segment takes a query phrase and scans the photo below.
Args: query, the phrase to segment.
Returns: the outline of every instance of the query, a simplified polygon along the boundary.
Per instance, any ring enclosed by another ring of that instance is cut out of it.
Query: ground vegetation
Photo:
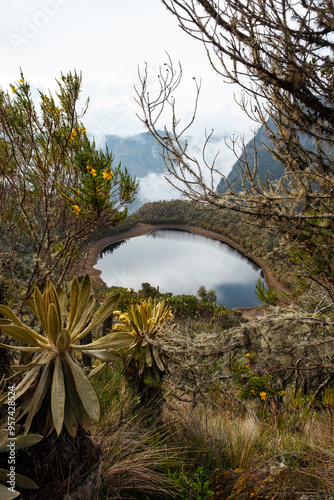
[[[126,213],[110,205],[110,187],[116,178],[109,157],[103,156],[88,142],[75,108],[81,79],[76,75],[62,76],[57,103],[51,95],[40,94],[41,114],[38,119],[24,75],[12,88],[12,97],[2,91],[0,112],[1,184],[11,204],[1,203],[0,221],[5,235],[1,257],[11,263],[23,248],[25,229],[31,246],[22,270],[25,304],[17,310],[12,302],[13,288],[5,288],[0,323],[6,341],[0,346],[13,353],[12,378],[2,381],[0,445],[5,445],[12,427],[8,427],[11,392],[3,384],[16,383],[17,437],[34,432],[37,443],[18,451],[17,462],[31,468],[22,472],[41,489],[22,489],[23,498],[106,499],[110,498],[157,499],[329,499],[333,497],[334,410],[333,231],[333,160],[330,152],[333,141],[333,4],[328,0],[304,0],[297,5],[287,0],[245,2],[240,0],[209,1],[162,0],[187,33],[202,40],[213,68],[245,90],[242,106],[265,128],[272,142],[272,153],[285,167],[281,180],[261,183],[243,156],[243,190],[218,194],[214,180],[216,164],[200,164],[188,151],[177,116],[173,94],[180,82],[180,73],[169,59],[160,76],[161,86],[157,98],[148,92],[145,69],[137,95],[146,125],[163,147],[170,181],[202,208],[207,224],[223,225],[213,219],[210,206],[222,211],[229,223],[231,236],[241,225],[228,214],[242,218],[246,233],[254,222],[274,237],[244,241],[268,255],[286,251],[300,267],[296,281],[302,292],[296,304],[268,306],[265,314],[252,320],[194,296],[161,297],[145,282],[141,295],[125,289],[118,314],[110,321],[116,300],[107,288],[99,290],[99,298],[107,302],[96,308],[88,277],[71,281],[69,311],[66,306],[66,290],[58,285],[65,277],[68,259],[77,253],[72,239],[62,241],[62,234],[74,237],[87,227],[75,244],[85,243],[100,219],[108,224],[119,222]],[[159,408],[154,412],[156,400],[144,397],[146,388],[137,384],[124,361],[132,360],[138,372],[159,371]],[[119,171],[116,187],[121,207],[134,195],[135,183]],[[172,112],[172,127],[159,132],[157,119],[170,104]],[[83,369],[79,356],[84,352],[96,358],[91,371]],[[65,214],[66,230],[55,216],[54,198]],[[77,342],[91,331],[93,338],[87,346]],[[300,140],[300,133],[309,135],[312,149]],[[259,292],[269,300],[273,296],[259,285]],[[203,173],[203,165],[212,174],[211,183]],[[20,495],[7,489],[9,499]],[[186,213],[191,204],[179,205]],[[100,324],[107,319],[109,332]],[[268,117],[276,127],[270,129]],[[312,300],[304,300],[308,291]]]

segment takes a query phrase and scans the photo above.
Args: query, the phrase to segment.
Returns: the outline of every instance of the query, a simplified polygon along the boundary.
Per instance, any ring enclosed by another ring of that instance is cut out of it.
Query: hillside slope
[[[286,169],[279,161],[275,159],[272,153],[267,149],[274,146],[268,135],[263,125],[257,131],[254,138],[246,145],[242,158],[236,161],[227,177],[227,180],[232,190],[238,192],[242,190],[241,177],[240,173],[243,165],[242,159],[246,158],[250,169],[253,170],[255,163],[255,156],[257,159],[257,175],[261,182],[265,183],[265,179],[276,180],[280,179]],[[300,144],[304,150],[314,152],[316,149],[314,138],[302,133],[299,137]],[[222,178],[217,187],[217,192],[223,194],[229,189],[226,180]],[[268,125],[273,132],[275,132],[275,127],[271,120]],[[327,144],[323,146],[327,149]],[[333,150],[328,154],[333,154]]]
[[[253,139],[245,146],[245,156],[251,169],[254,170],[255,156],[255,151],[257,151],[258,173],[259,178],[263,183],[266,178],[269,178],[275,180],[280,178],[285,170],[283,165],[273,157],[270,151],[266,148],[264,144],[268,144],[269,148],[272,144],[263,126],[261,126]],[[227,180],[230,185],[231,189],[237,192],[242,190],[241,180],[241,176],[240,174],[243,163],[242,159],[238,159],[227,176]],[[224,178],[222,178],[217,187],[217,193],[224,194],[228,189],[228,185]]]

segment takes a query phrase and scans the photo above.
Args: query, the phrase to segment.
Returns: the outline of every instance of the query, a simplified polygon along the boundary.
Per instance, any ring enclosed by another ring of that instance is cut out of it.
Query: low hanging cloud
[[[151,172],[143,178],[139,179],[139,189],[137,198],[140,200],[141,204],[158,201],[165,200],[163,201],[182,198],[180,192],[169,183],[166,179],[163,173],[159,174]]]
[[[185,198],[180,191],[175,188],[166,180],[166,173],[147,172],[149,173],[145,176],[138,178],[139,184],[139,188],[135,205],[135,209],[148,202],[163,201]],[[221,174],[227,176],[236,160],[235,154],[227,147],[226,143],[230,138],[225,136],[213,136],[212,140],[208,144],[206,150],[206,159],[209,165],[214,159],[218,152],[219,153],[216,159],[216,168],[221,172],[214,175],[214,186],[217,186],[221,178]],[[187,138],[189,146],[188,152],[190,156],[196,157],[201,165],[205,181],[210,184],[210,173],[203,163],[202,156],[202,147],[199,138],[189,137]],[[171,182],[177,182],[172,177]]]

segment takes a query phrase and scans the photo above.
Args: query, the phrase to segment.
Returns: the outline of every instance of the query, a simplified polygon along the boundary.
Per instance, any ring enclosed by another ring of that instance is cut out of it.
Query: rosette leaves
[[[124,334],[128,333],[132,335],[134,341],[130,347],[129,352],[123,355],[125,366],[133,365],[136,370],[136,375],[151,383],[159,383],[163,375],[167,370],[167,357],[163,349],[163,345],[166,340],[166,334],[168,330],[167,323],[172,317],[172,309],[162,301],[152,300],[151,297],[147,301],[143,300],[138,304],[131,304],[127,311],[123,313],[116,311],[119,323],[115,325],[113,331]]]
[[[98,420],[100,415],[100,405],[99,398],[88,377],[81,367],[77,355],[83,352],[91,356],[110,362],[118,360],[120,356],[120,350],[129,347],[135,339],[127,332],[114,332],[86,345],[80,345],[80,339],[98,328],[113,312],[118,305],[119,294],[110,295],[97,309],[92,293],[91,281],[88,275],[80,282],[75,277],[71,283],[69,300],[63,288],[56,290],[50,281],[43,294],[37,286],[27,304],[39,320],[39,332],[23,323],[9,307],[0,304],[0,313],[5,317],[0,319],[0,325],[4,334],[24,344],[12,346],[1,344],[1,347],[17,349],[24,352],[31,352],[34,356],[31,362],[26,365],[17,365],[11,366],[16,375],[22,372],[22,380],[16,385],[15,396],[18,401],[24,394],[23,411],[20,418],[25,417],[24,434],[28,433],[34,419],[40,410],[46,411],[49,417],[43,420],[48,423],[43,431],[48,433],[55,429],[59,436],[64,424],[70,435],[75,436],[79,425],[86,429],[90,419]],[[2,394],[0,404],[7,403],[7,394]]]

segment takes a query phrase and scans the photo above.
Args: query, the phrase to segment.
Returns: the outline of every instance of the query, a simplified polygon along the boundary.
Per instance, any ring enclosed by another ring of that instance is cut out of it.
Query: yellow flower
[[[15,93],[16,91],[15,87],[13,86],[11,86],[12,92]]]
[[[261,399],[264,400],[266,399],[266,392],[261,392],[260,395]]]
[[[82,133],[86,133],[87,131],[88,130],[84,127],[82,127],[81,131]]]
[[[280,393],[281,397],[282,396],[286,393],[285,392],[283,389]]]
[[[76,192],[79,196],[80,192],[79,189],[78,191],[77,189]]]
[[[92,169],[91,167],[90,172],[92,176],[96,176],[96,171],[93,167]]]
[[[21,78],[19,81],[19,83],[23,83],[24,82],[24,78]]]
[[[246,357],[250,357],[250,353],[248,353],[247,352]]]
[[[76,135],[76,131],[73,129],[71,132],[70,136],[70,140],[74,139],[74,138]]]
[[[80,215],[79,214],[81,210],[79,206],[77,205],[72,205],[72,210],[76,215]]]
[[[111,180],[113,173],[113,171],[111,170],[107,170],[109,171],[104,171],[102,174],[103,178],[105,178],[107,180]]]

